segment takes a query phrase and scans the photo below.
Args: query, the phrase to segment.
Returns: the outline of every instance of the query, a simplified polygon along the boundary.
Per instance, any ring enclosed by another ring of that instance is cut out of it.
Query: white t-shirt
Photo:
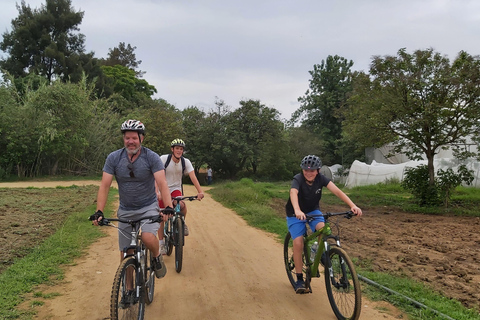
[[[182,166],[181,159],[177,164],[174,160],[173,156],[167,168],[165,168],[166,180],[171,193],[176,190],[182,190]],[[193,165],[189,159],[185,158],[185,175],[189,174],[190,172],[194,171]],[[167,162],[168,154],[167,154],[160,157],[164,165]]]

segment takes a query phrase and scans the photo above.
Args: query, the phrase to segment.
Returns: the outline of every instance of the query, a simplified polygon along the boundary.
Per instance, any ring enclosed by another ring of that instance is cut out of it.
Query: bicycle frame
[[[315,275],[320,265],[321,257],[324,252],[326,252],[329,245],[328,243],[328,239],[335,239],[336,244],[340,247],[340,242],[338,237],[332,236],[332,232],[330,227],[330,223],[326,220],[324,227],[316,231],[311,234],[304,237],[304,245],[307,249],[307,255],[305,259],[311,275]],[[313,263],[311,261],[311,242],[316,240],[320,240],[318,242],[319,246],[315,255]],[[330,258],[327,255],[326,260],[328,264]],[[318,237],[322,234],[321,238]]]
[[[311,275],[315,275],[320,265],[321,257],[328,249],[329,244],[328,240],[332,238],[335,242],[336,246],[341,247],[340,240],[339,236],[332,235],[332,231],[328,219],[333,216],[338,216],[342,215],[349,219],[353,216],[353,212],[349,212],[346,216],[344,212],[338,213],[326,213],[318,216],[322,216],[325,218],[324,227],[316,231],[309,235],[305,234],[304,237],[304,247],[306,247],[307,256],[306,259]],[[310,254],[311,252],[311,242],[316,240],[318,239],[319,246],[315,256],[312,264]],[[328,266],[330,262],[330,258],[327,254],[325,258]],[[314,215],[308,215],[307,219],[316,217]],[[318,236],[323,235],[320,237]]]

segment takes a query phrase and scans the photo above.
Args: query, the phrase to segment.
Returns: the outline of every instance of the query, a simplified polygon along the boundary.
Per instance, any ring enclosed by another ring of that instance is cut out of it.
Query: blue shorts
[[[307,220],[299,220],[298,218],[294,217],[287,217],[287,223],[288,229],[291,235],[292,239],[302,236],[307,232],[306,228]],[[323,216],[317,216],[319,217],[315,217],[312,221],[308,222],[310,227],[312,231],[316,230],[316,226],[320,223],[325,222],[325,220]],[[323,213],[319,210],[315,210],[306,214],[316,215],[320,215]]]

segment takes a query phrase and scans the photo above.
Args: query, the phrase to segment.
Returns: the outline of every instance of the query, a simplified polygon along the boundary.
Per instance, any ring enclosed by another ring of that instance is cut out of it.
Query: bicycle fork
[[[338,256],[340,266],[342,274],[339,282],[336,279],[334,275],[333,266],[330,256],[330,246],[325,238],[324,243],[326,249],[325,260],[326,266],[329,272],[329,277],[332,284],[336,289],[341,289],[339,288],[347,289],[350,283],[349,282],[347,272],[345,265],[345,262],[342,256]],[[340,240],[337,238],[335,238],[336,245],[340,248]]]

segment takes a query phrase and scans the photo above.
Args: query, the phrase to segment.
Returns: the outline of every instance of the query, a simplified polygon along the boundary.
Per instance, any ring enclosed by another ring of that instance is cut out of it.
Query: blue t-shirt
[[[105,172],[114,175],[118,185],[120,208],[124,210],[137,210],[148,206],[157,201],[157,196],[155,190],[155,184],[154,173],[164,169],[164,165],[157,153],[145,147],[141,147],[140,156],[132,163],[133,167],[134,178],[130,176],[130,170],[128,166],[130,162],[127,152],[124,148],[114,151],[108,155],[103,170]]]
[[[312,185],[308,185],[302,173],[300,173],[296,175],[295,174],[290,187],[298,190],[298,201],[300,209],[305,213],[308,213],[318,209],[319,211],[319,202],[322,196],[322,188],[327,186],[331,180],[319,173],[317,175]],[[295,213],[290,199],[289,197],[286,207],[286,213],[288,217],[295,217]]]

